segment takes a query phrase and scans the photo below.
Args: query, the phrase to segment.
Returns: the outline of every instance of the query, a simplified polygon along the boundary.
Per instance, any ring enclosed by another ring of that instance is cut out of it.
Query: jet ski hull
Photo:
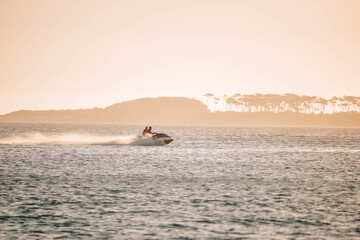
[[[166,145],[170,144],[173,140],[171,137],[166,134],[162,133],[154,133],[152,136],[152,138],[157,144],[162,145]]]

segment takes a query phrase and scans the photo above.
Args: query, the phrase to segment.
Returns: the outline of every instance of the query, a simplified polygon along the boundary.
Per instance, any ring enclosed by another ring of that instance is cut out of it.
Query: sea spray
[[[137,136],[135,135],[97,135],[85,133],[73,133],[49,134],[45,134],[38,132],[30,132],[22,134],[7,136],[0,138],[0,146],[5,144],[10,145],[128,145],[136,142]]]

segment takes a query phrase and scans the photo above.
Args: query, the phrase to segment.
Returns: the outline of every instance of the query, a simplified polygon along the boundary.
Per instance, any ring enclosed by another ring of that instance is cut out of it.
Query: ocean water
[[[141,132],[144,126],[138,125],[96,124],[46,124],[0,123],[0,239],[182,239],[360,239],[360,128],[323,128],[184,126],[153,126],[154,131],[165,132],[175,139],[169,146],[151,146],[134,142],[134,137]]]

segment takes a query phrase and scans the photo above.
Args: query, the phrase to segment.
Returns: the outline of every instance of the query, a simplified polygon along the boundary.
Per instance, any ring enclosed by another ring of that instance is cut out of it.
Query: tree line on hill
[[[351,96],[335,97],[335,96],[329,99],[325,99],[320,97],[291,94],[292,93],[278,94],[243,94],[237,93],[230,96],[225,95],[218,97],[210,93],[203,94],[203,102],[210,110],[215,112],[218,111],[224,112],[228,111],[237,112],[267,112],[272,113],[291,112],[307,114],[329,114],[345,112],[360,112],[360,97]]]

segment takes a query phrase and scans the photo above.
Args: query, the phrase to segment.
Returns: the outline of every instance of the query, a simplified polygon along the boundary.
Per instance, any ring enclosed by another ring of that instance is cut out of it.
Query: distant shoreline
[[[304,125],[252,125],[230,124],[211,124],[207,123],[201,124],[189,124],[167,123],[128,123],[106,122],[30,122],[14,121],[10,122],[0,121],[0,124],[63,124],[96,125],[137,125],[141,127],[148,125],[157,126],[174,126],[205,127],[239,127],[250,128],[254,127],[265,128],[330,128],[339,129],[343,128],[350,129],[360,129],[360,126],[326,126]]]
[[[264,112],[210,112],[208,108],[201,102],[197,100],[179,97],[162,97],[158,98],[147,98],[124,102],[115,104],[103,109],[101,108],[70,110],[43,110],[39,111],[23,110],[9,113],[4,115],[0,115],[0,122],[37,123],[93,123],[146,124],[195,125],[231,126],[235,126],[294,127],[360,127],[360,113],[356,112],[345,112],[329,114],[308,114],[292,112],[282,112],[278,113]]]

